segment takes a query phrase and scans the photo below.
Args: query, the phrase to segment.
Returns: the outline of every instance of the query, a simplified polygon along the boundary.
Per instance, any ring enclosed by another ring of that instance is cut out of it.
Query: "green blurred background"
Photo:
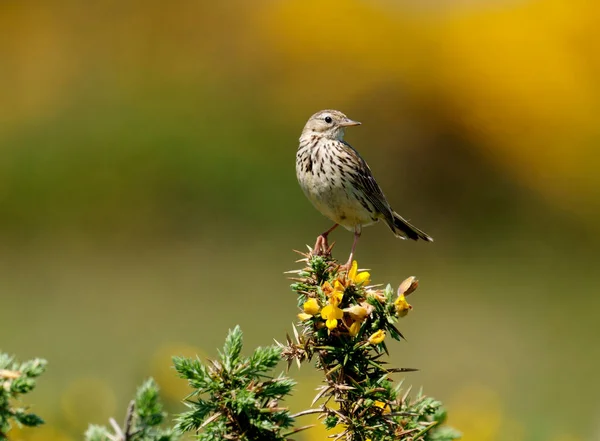
[[[268,344],[290,332],[297,311],[283,271],[297,268],[295,253],[331,224],[307,202],[296,182],[294,164],[298,136],[308,116],[323,108],[338,108],[364,125],[348,130],[346,139],[365,156],[394,208],[437,239],[433,244],[398,242],[382,224],[365,230],[357,252],[360,266],[370,268],[374,281],[398,284],[409,275],[419,276],[421,288],[410,301],[416,309],[399,324],[408,341],[390,344],[393,364],[422,369],[405,380],[446,402],[452,424],[464,432],[466,441],[571,441],[600,439],[598,314],[600,205],[600,59],[599,4],[585,0],[327,0],[129,1],[7,0],[0,3],[0,274],[1,348],[22,358],[40,356],[50,359],[49,371],[29,400],[48,425],[15,433],[15,440],[79,440],[88,423],[105,423],[109,416],[121,416],[136,386],[151,374],[158,380],[173,412],[187,389],[170,369],[170,355],[215,354],[229,328],[241,324],[249,347]],[[308,406],[320,379],[309,366],[291,372],[302,381],[290,405],[296,411]],[[353,235],[342,230],[333,233],[338,257],[345,260]],[[323,429],[312,429],[302,440],[325,440]]]

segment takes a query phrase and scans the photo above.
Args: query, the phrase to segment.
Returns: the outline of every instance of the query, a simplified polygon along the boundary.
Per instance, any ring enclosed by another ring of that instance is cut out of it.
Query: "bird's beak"
[[[343,127],[354,126],[362,125],[361,124],[361,123],[357,121],[356,121],[346,118],[346,119],[342,121],[339,125]]]

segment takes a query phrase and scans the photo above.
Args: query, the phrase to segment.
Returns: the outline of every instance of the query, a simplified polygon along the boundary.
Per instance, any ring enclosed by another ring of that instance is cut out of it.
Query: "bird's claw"
[[[313,255],[321,255],[324,253],[321,251],[325,251],[327,247],[327,237],[323,235],[319,235],[317,238],[315,245],[313,249]]]
[[[323,256],[327,256],[331,255],[331,252],[335,243],[335,242],[329,245],[326,235],[321,234],[317,238],[315,245],[311,253],[316,256],[319,255]]]

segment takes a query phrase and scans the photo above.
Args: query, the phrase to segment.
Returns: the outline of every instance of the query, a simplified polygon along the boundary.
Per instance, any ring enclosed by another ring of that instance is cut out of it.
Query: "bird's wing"
[[[364,194],[366,198],[374,207],[378,211],[391,221],[393,224],[393,212],[383,192],[376,181],[367,163],[354,148],[347,143],[343,141],[344,144],[347,148],[347,153],[355,159],[355,163],[361,165],[351,174],[354,179],[355,184]]]

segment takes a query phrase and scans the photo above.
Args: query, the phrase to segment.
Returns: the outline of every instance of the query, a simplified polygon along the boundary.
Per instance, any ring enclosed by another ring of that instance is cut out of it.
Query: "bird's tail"
[[[421,239],[426,241],[433,242],[433,238],[428,235],[424,232],[411,224],[406,220],[399,215],[393,211],[393,223],[387,222],[389,227],[396,236],[403,238],[408,238],[416,241],[417,240]]]

